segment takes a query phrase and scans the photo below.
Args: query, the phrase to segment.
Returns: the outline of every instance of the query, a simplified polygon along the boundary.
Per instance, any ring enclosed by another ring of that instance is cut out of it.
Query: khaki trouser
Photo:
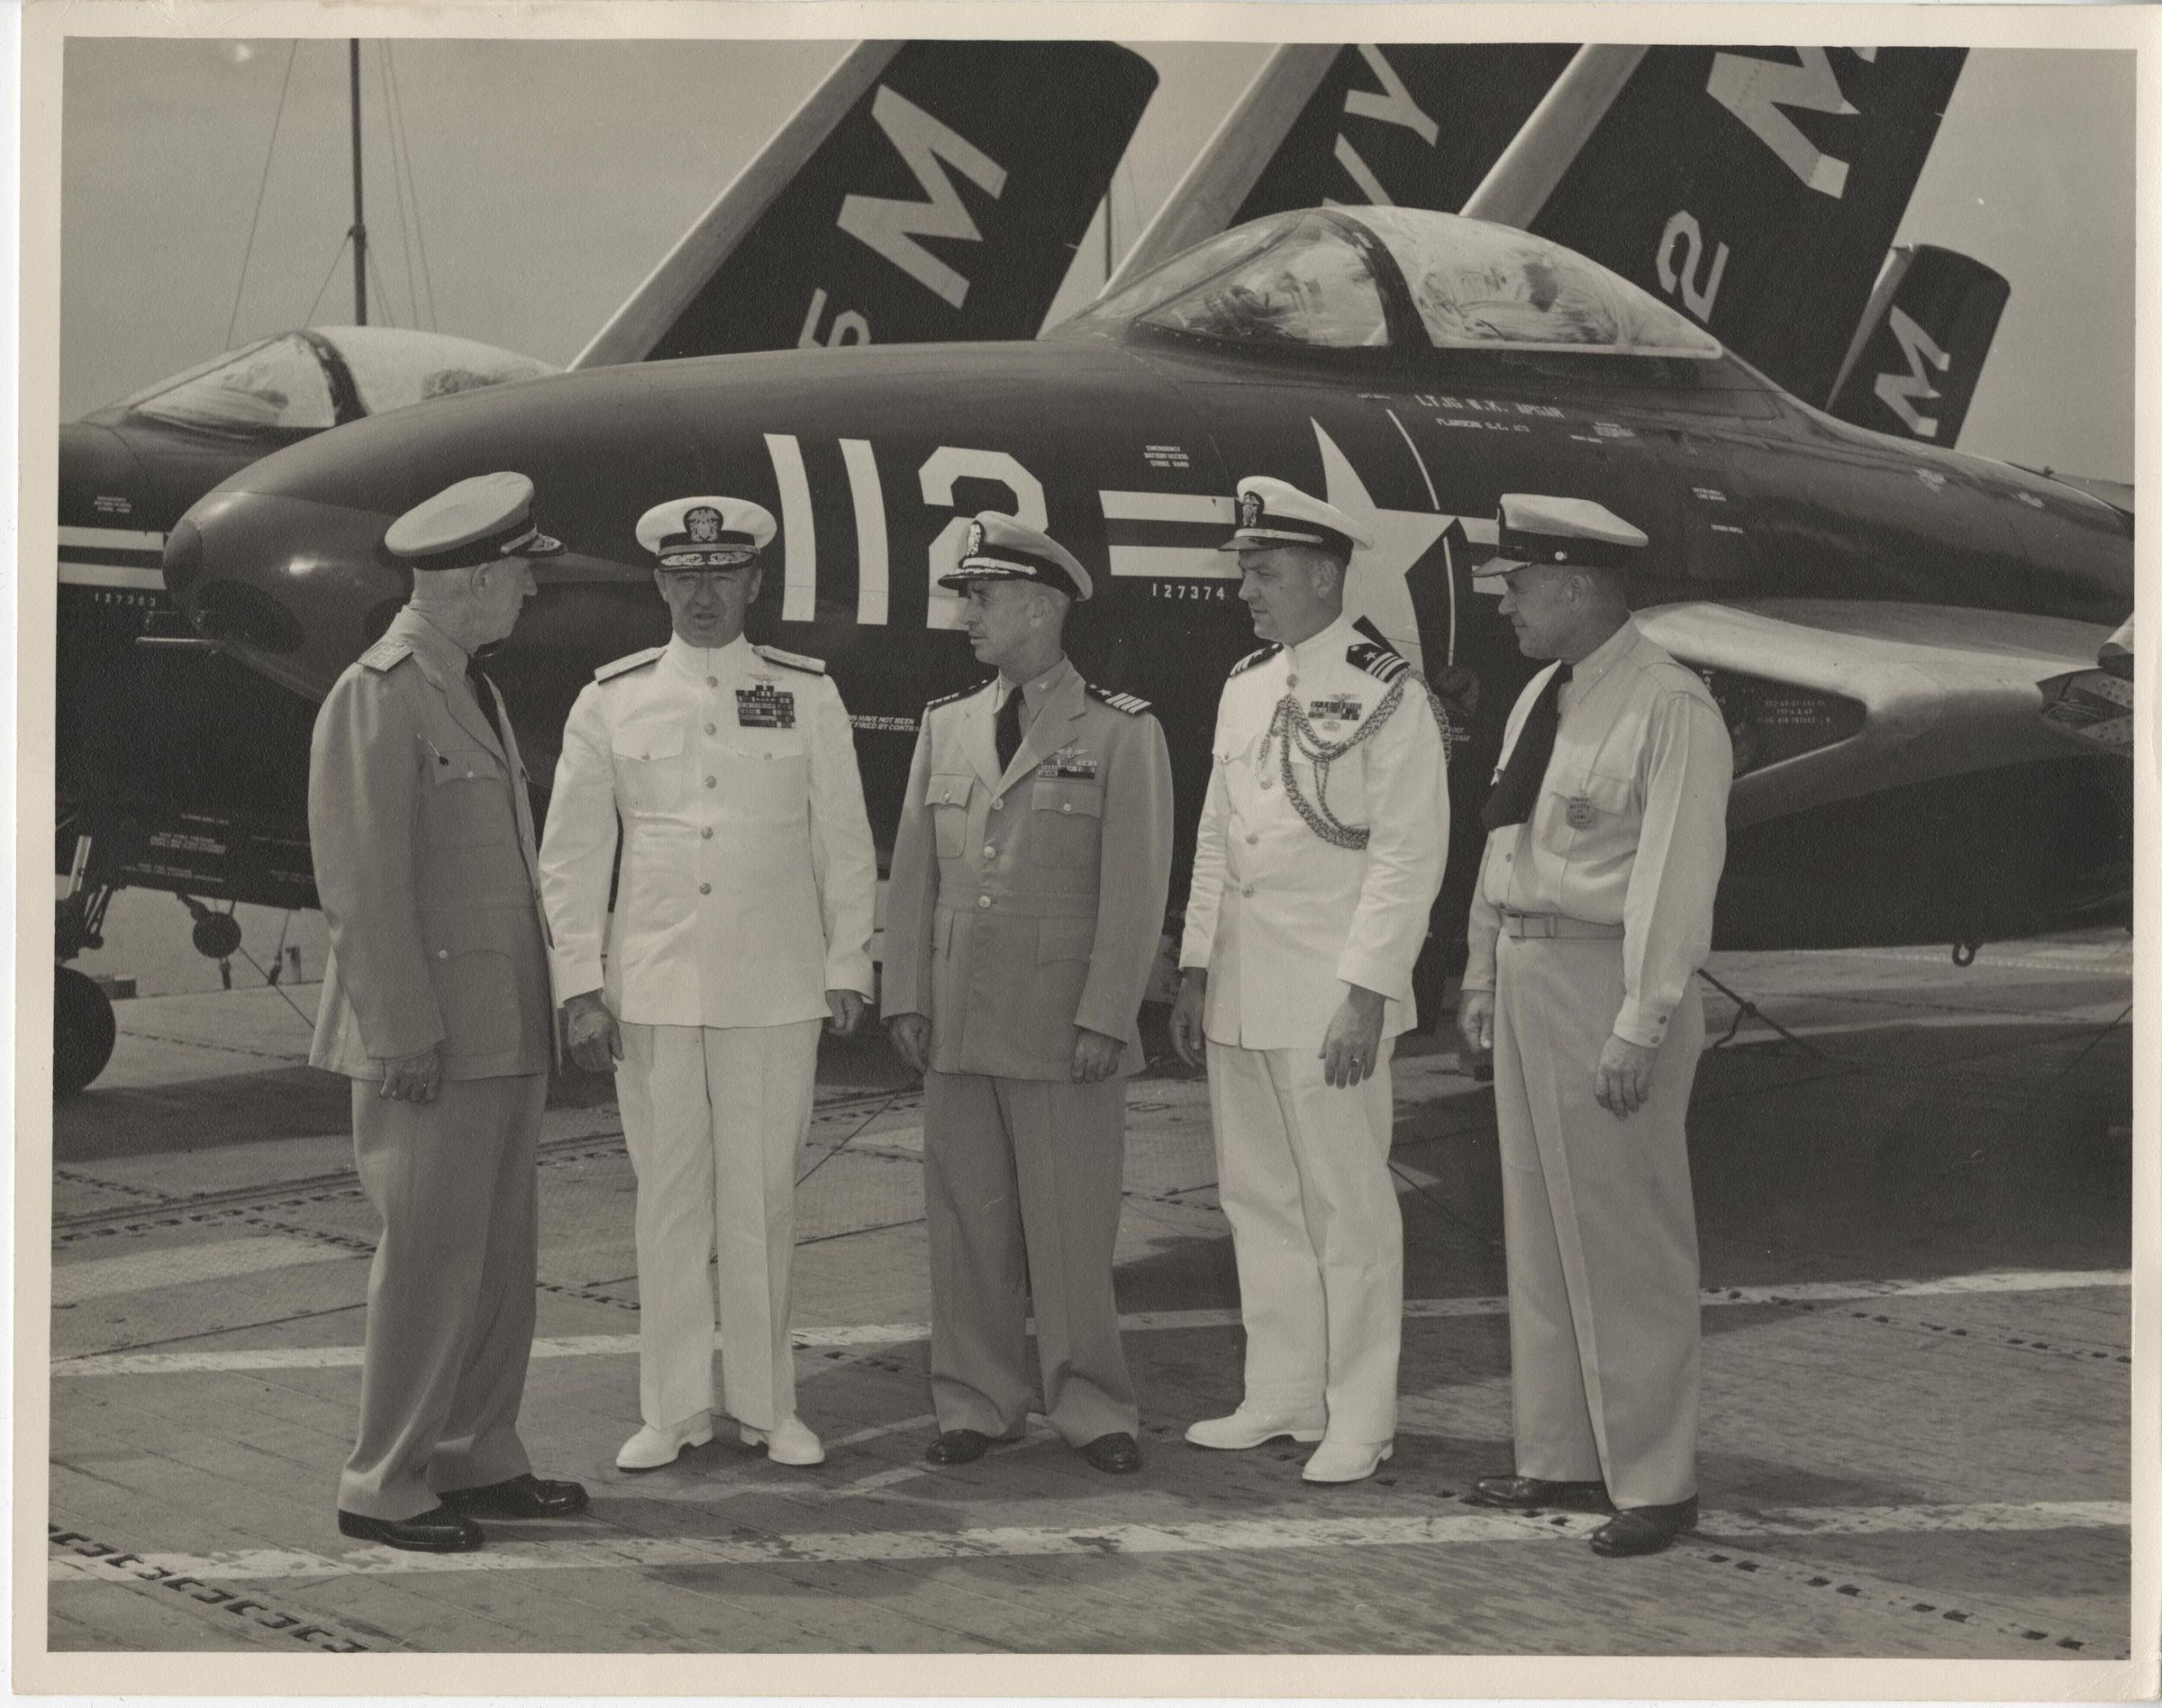
[[[788,1322],[796,1165],[813,1111],[820,1021],[723,1029],[623,1023],[624,1057],[615,1075],[626,1139],[638,1185],[634,1229],[640,1292],[640,1413],[643,1422],[663,1430],[713,1407],[714,1286],[708,1265],[718,1255],[722,1392],[728,1412],[749,1427],[770,1431],[796,1408]]]
[[[1064,1440],[1078,1447],[1106,1434],[1138,1431],[1138,1408],[1120,1340],[1112,1272],[1122,1201],[1125,1082],[1118,1077],[1088,1084],[932,1072],[925,1074],[924,1179],[932,1286],[931,1387],[940,1430],[971,1429],[997,1439],[1021,1434],[1036,1389],[1027,1358],[1027,1324],[1032,1301],[1045,1418]]]
[[[377,1080],[352,1080],[355,1159],[363,1187],[384,1223],[368,1284],[359,1437],[340,1479],[339,1506],[350,1513],[387,1521],[413,1517],[436,1506],[440,1491],[487,1485],[531,1468],[516,1427],[534,1326],[538,1219],[536,1144],[545,1098],[545,1074],[444,1081],[430,1104],[384,1099]]]
[[[1331,1438],[1365,1446],[1389,1440],[1394,1432],[1403,1300],[1401,1217],[1387,1166],[1393,1121],[1392,1040],[1383,1040],[1374,1073],[1356,1088],[1329,1086],[1317,1049],[1253,1050],[1211,1041],[1207,1048],[1211,1109],[1222,1206],[1231,1226],[1245,1338],[1244,1404],[1271,1416],[1322,1419]]]
[[[1507,1254],[1517,1475],[1557,1481],[1603,1480],[1622,1507],[1674,1504],[1695,1494],[1700,1317],[1697,1248],[1684,1124],[1704,1031],[1701,999],[1694,986],[1676,1010],[1655,1058],[1649,1104],[1620,1120],[1594,1102],[1595,1066],[1624,996],[1621,940],[1518,940],[1503,934],[1498,945],[1494,1067]]]

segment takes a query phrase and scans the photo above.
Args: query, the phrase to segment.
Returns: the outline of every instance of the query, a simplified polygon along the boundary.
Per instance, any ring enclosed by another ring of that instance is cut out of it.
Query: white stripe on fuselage
[[[114,588],[158,593],[164,593],[165,586],[161,571],[159,568],[72,562],[63,559],[58,564],[58,578],[60,585]]]

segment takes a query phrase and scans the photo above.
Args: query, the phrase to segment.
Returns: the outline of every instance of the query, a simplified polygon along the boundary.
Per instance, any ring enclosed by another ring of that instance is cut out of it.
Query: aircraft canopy
[[[233,350],[131,395],[115,406],[116,412],[209,433],[250,436],[265,432],[311,432],[434,397],[554,372],[548,364],[473,341],[410,329],[343,326],[284,333]]]
[[[1401,291],[1431,347],[1713,359],[1723,353],[1717,341],[1675,309],[1581,255],[1515,229],[1444,214],[1398,208],[1349,208],[1284,214],[1235,228],[1197,246],[1091,307],[1072,326],[1098,332],[1131,324],[1222,341],[1330,349],[1387,348],[1392,342],[1386,301]]]

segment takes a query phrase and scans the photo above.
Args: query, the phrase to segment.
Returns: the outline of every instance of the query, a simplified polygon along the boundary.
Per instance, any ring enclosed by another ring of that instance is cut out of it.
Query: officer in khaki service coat
[[[383,635],[332,687],[314,724],[309,785],[311,849],[331,947],[310,1061],[350,1078],[357,1171],[384,1225],[369,1274],[359,1435],[340,1482],[341,1533],[404,1549],[451,1552],[482,1544],[475,1516],[560,1517],[586,1504],[578,1484],[536,1479],[516,1427],[534,1322],[538,1213],[535,1150],[552,1049],[552,1012],[526,778],[507,712],[471,655],[508,636],[535,584],[527,560],[562,550],[532,523],[531,480],[506,472],[463,480],[393,522],[384,546],[413,570],[413,595]]]
[[[1449,832],[1444,751],[1440,719],[1424,684],[1380,637],[1344,614],[1345,584],[1363,540],[1344,513],[1277,478],[1252,476],[1238,485],[1237,529],[1222,549],[1239,552],[1241,594],[1267,645],[1233,668],[1220,701],[1209,790],[1199,823],[1173,1021],[1174,1045],[1190,1064],[1206,1057],[1222,1200],[1232,1233],[1247,1345],[1241,1404],[1229,1415],[1195,1422],[1185,1439],[1219,1450],[1250,1449],[1284,1435],[1319,1445],[1301,1473],[1308,1482],[1359,1481],[1393,1452],[1402,1307],[1402,1230],[1388,1161],[1393,1120],[1390,1060],[1394,1038],[1415,1022],[1411,979],[1442,877]]]
[[[1166,740],[1145,702],[1086,684],[1063,653],[1063,626],[1071,604],[1091,596],[1090,575],[1063,546],[1002,513],[977,516],[952,576],[975,653],[997,677],[925,709],[903,806],[888,886],[883,1004],[897,1049],[925,1075],[925,1190],[932,1276],[931,1386],[940,1432],[926,1454],[934,1464],[963,1463],[1023,1431],[1034,1385],[1026,1360],[1026,1324],[1032,1301],[1045,1417],[1095,1468],[1116,1474],[1139,1469],[1138,1409],[1119,1340],[1112,1267],[1121,1206],[1125,1077],[1143,1066],[1137,1013],[1161,940],[1171,859],[1172,794]]]
[[[1733,759],[1723,719],[1703,681],[1641,633],[1629,613],[1625,576],[1647,537],[1605,507],[1583,499],[1510,494],[1500,502],[1500,555],[1480,572],[1505,582],[1501,607],[1528,656],[1558,660],[1529,682],[1506,723],[1498,778],[1482,817],[1489,833],[1470,915],[1459,1027],[1474,1057],[1492,1051],[1504,1198],[1514,1410],[1514,1473],[1480,1479],[1476,1497],[1502,1507],[1573,1505],[1619,1512],[1589,1540],[1602,1556],[1656,1553],[1695,1523],[1700,1323],[1696,1239],[1684,1122],[1704,1031],[1694,974],[1709,951]]]
[[[617,1453],[620,1468],[650,1470],[713,1437],[714,1293],[708,1265],[718,1256],[723,1398],[744,1441],[781,1464],[816,1465],[824,1449],[797,1413],[788,1322],[796,1166],[811,1118],[821,1023],[853,1031],[868,1004],[877,867],[847,711],[820,661],[747,640],[742,629],[761,582],[759,555],[777,531],[769,512],[743,499],[701,495],[653,505],[636,524],[675,631],[668,643],[603,666],[575,703],[566,727],[542,849],[541,875],[570,1046],[582,1065],[615,1074],[638,1186],[635,1234],[640,1286],[640,1428]],[[613,921],[609,886],[621,845]]]

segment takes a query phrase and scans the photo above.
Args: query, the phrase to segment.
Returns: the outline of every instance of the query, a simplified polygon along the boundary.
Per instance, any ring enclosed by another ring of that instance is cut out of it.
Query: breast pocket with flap
[[[423,763],[431,783],[422,812],[426,840],[434,847],[468,849],[490,846],[516,833],[504,763],[484,748],[440,745],[423,740]]]
[[[969,773],[933,773],[926,785],[924,799],[935,830],[938,856],[943,859],[960,859],[967,845],[968,806],[976,778]]]
[[[680,807],[685,791],[685,733],[679,723],[629,723],[613,733],[611,745],[621,804],[631,814],[667,813]]]
[[[1030,855],[1035,864],[1053,868],[1074,868],[1094,863],[1100,852],[1103,785],[1094,780],[1039,778],[1033,784],[1030,831]]]

